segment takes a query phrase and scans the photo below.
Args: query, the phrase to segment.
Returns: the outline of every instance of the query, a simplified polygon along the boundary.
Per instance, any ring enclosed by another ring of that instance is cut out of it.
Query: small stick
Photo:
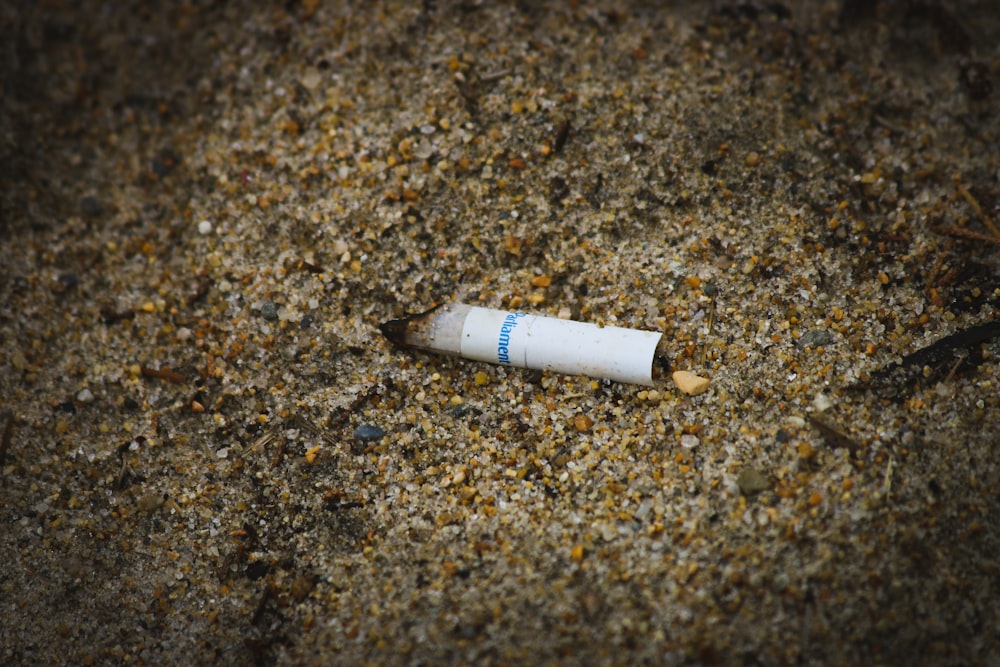
[[[708,317],[706,341],[702,344],[700,361],[700,365],[703,369],[706,363],[708,342],[712,335],[714,328],[714,323],[716,304],[716,297],[713,293],[710,303],[710,308]]]
[[[966,361],[966,357],[958,357],[945,378],[944,377],[943,383],[946,384],[950,383],[960,366]]]
[[[12,438],[15,417],[12,413],[8,413],[2,436],[0,436],[0,474],[5,466],[9,444]],[[6,476],[0,479],[0,486],[6,486]]]
[[[859,443],[822,418],[812,415],[807,415],[808,421],[819,431],[828,444],[834,447],[845,447],[852,455],[857,453],[862,448]]]
[[[984,211],[976,198],[962,185],[958,185],[958,191],[969,204],[980,218],[996,240],[1000,242],[1000,230],[988,215]]]
[[[1000,235],[994,237],[990,235],[978,232],[961,227],[934,225],[930,227],[932,231],[943,234],[968,240],[979,241],[992,244],[1000,245]]]
[[[185,376],[175,371],[171,370],[168,365],[158,369],[146,366],[141,366],[141,373],[143,377],[161,379],[179,383],[185,381]]]

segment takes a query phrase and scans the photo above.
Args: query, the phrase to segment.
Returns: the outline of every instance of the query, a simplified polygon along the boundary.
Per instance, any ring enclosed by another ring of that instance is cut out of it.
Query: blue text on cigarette
[[[527,313],[519,312],[515,312],[507,314],[501,325],[498,341],[497,354],[498,363],[510,364],[509,347],[511,334],[518,323],[519,318],[525,317]]]

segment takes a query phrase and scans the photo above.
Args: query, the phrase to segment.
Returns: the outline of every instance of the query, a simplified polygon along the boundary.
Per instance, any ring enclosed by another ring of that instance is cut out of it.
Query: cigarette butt
[[[498,310],[458,304],[446,304],[416,315],[384,323],[380,327],[383,334],[396,345],[509,366],[610,379],[618,382],[651,386],[654,382],[654,357],[661,333],[571,321],[513,311]]]

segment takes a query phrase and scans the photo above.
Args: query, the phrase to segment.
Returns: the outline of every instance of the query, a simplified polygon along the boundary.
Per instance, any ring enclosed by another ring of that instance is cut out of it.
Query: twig
[[[821,434],[826,442],[832,447],[842,447],[848,449],[852,455],[857,453],[861,448],[861,444],[825,420],[812,415],[807,415],[808,420]]]
[[[6,464],[7,453],[9,444],[12,438],[15,417],[12,413],[8,413],[2,436],[0,436],[0,474]],[[6,477],[0,477],[0,486],[6,486]]]
[[[1000,235],[994,236],[978,232],[961,227],[953,226],[932,225],[930,229],[938,233],[959,238],[993,244],[1000,245]]]
[[[165,366],[158,369],[146,366],[141,366],[141,373],[143,377],[161,379],[173,382],[184,382],[186,378],[181,373],[171,370],[169,366]]]
[[[963,357],[958,357],[947,375],[943,380],[943,384],[947,384],[951,381],[961,365],[967,360],[967,357],[961,356]]]
[[[1000,230],[982,208],[978,201],[964,186],[958,184],[958,191],[974,210],[976,214],[980,217],[984,224],[990,231],[996,242],[1000,242]]]
[[[707,357],[708,340],[712,337],[713,333],[716,307],[716,297],[713,292],[710,303],[707,326],[707,334],[705,342],[702,345],[699,365],[704,369]]]

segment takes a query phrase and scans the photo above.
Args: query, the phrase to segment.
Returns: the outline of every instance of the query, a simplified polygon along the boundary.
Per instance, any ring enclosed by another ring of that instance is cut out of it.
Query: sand
[[[7,664],[456,664],[989,665],[1000,661],[1000,461],[1000,123],[1000,17],[989,2],[832,3],[438,2],[414,3],[20,3],[0,10],[0,126],[3,154],[0,199],[0,662]],[[378,324],[451,301],[663,332],[664,380],[652,388],[504,367],[398,349],[379,335]],[[691,395],[669,379],[678,370],[709,380]]]

